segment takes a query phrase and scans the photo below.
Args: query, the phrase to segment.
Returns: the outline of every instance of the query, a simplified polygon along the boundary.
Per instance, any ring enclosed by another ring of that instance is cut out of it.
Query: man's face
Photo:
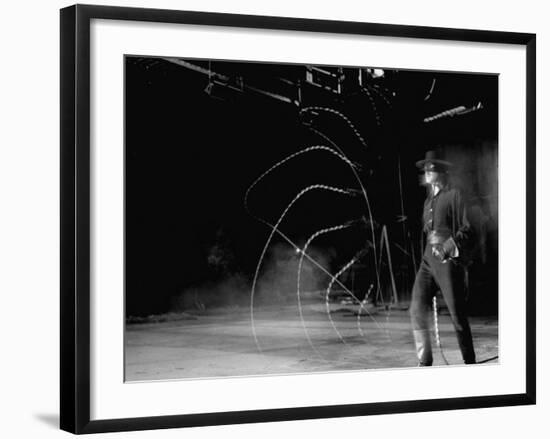
[[[438,181],[440,173],[432,170],[427,170],[426,169],[424,179],[425,177],[425,183],[428,184],[434,184]]]

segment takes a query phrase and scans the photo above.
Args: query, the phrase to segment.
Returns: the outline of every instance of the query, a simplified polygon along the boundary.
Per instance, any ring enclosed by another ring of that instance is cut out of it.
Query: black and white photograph
[[[548,430],[550,326],[546,313],[550,283],[550,148],[550,86],[550,29],[545,2],[394,0],[377,2],[292,0],[93,0],[87,3],[30,1],[5,3],[3,10],[0,150],[2,338],[2,437],[54,439],[76,435],[165,439],[253,439],[365,437],[387,439],[539,438]]]
[[[124,309],[124,377],[127,382],[315,373],[422,367],[478,367],[499,363],[499,177],[499,75],[492,73],[418,70],[383,66],[334,66],[132,55],[124,56]]]

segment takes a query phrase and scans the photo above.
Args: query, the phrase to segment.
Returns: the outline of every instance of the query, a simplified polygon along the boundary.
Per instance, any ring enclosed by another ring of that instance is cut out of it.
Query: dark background
[[[415,162],[423,158],[426,149],[440,148],[455,165],[451,180],[462,189],[471,208],[471,219],[478,232],[480,246],[470,270],[470,304],[472,313],[495,314],[498,303],[497,271],[498,253],[498,163],[498,77],[493,75],[411,71],[384,69],[382,78],[369,69],[321,67],[341,78],[341,92],[335,92],[335,77],[314,72],[315,85],[308,83],[307,66],[195,60],[184,60],[211,73],[194,70],[170,60],[158,58],[126,57],[126,183],[126,315],[146,315],[196,306],[196,302],[180,299],[191,289],[196,297],[208,290],[212,304],[245,303],[251,280],[270,229],[244,209],[244,195],[254,180],[277,162],[309,145],[331,145],[310,128],[324,132],[354,162],[361,165],[360,177],[368,192],[378,247],[382,226],[387,228],[399,301],[407,303],[414,278],[414,267],[421,255],[420,217],[425,190],[420,184]],[[357,190],[357,182],[347,166],[331,154],[316,151],[287,162],[259,183],[250,194],[249,205],[252,213],[273,223],[299,191],[313,183]],[[317,230],[368,216],[363,199],[314,190],[296,202],[280,228],[300,246]],[[355,227],[316,239],[316,251],[325,255],[329,270],[336,273],[357,251],[372,245],[371,229],[360,222]],[[373,254],[370,250],[359,265],[355,287],[359,297],[366,292],[365,286],[373,282]],[[428,123],[424,119],[461,105],[470,108],[481,102],[483,108],[467,114],[443,117]],[[293,249],[276,235],[272,245],[283,259],[290,259]],[[390,281],[387,258],[383,257],[381,267],[382,294],[387,296]],[[334,109],[351,120],[360,138],[342,117],[327,111],[299,112],[310,105]],[[231,297],[223,298],[226,290],[216,287],[221,279],[231,281]],[[288,97],[299,105],[282,101],[272,95]],[[234,289],[242,291],[236,299]]]

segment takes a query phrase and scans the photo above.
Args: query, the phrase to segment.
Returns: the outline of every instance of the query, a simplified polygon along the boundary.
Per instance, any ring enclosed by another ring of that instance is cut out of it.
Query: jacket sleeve
[[[452,214],[453,239],[460,253],[468,248],[473,238],[473,230],[468,219],[467,210],[464,200],[460,192],[457,190],[453,198],[451,216]]]

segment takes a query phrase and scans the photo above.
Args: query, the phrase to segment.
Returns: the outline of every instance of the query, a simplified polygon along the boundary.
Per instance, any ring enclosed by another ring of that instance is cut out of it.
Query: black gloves
[[[438,261],[443,262],[444,262],[447,257],[447,254],[444,248],[444,244],[436,244],[432,246],[432,254]]]
[[[451,237],[440,244],[432,244],[432,254],[438,261],[442,262],[446,262],[448,259],[453,258],[458,256],[458,249],[455,242]]]

